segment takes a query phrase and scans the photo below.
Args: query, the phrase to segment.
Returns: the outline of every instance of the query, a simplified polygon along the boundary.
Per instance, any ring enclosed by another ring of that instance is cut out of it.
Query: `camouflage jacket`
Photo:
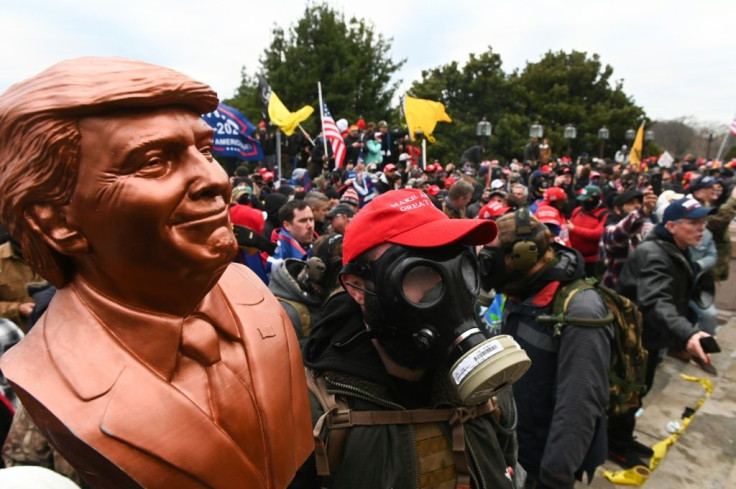
[[[33,421],[25,408],[21,405],[15,415],[8,435],[2,450],[2,458],[6,467],[21,466],[39,466],[50,469],[70,479],[82,488],[89,488],[76,471],[50,444]]]

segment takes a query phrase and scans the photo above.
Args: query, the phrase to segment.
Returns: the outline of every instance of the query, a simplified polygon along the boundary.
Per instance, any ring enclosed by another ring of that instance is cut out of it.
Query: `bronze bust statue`
[[[202,488],[285,488],[313,448],[310,413],[300,351],[288,318],[262,282],[246,268],[231,263],[237,249],[229,218],[230,188],[226,174],[212,156],[212,131],[199,116],[216,108],[219,99],[211,88],[172,70],[122,58],[84,58],[58,63],[36,76],[11,87],[0,98],[0,220],[20,244],[27,262],[59,289],[48,310],[26,338],[2,357],[2,368],[26,408],[45,435],[93,487]]]

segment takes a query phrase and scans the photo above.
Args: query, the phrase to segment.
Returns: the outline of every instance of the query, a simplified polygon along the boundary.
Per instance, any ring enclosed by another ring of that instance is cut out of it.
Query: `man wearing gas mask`
[[[515,409],[510,390],[502,390],[515,381],[529,368],[529,358],[509,336],[485,337],[473,308],[479,289],[478,263],[470,246],[491,242],[497,233],[495,223],[485,220],[451,220],[435,207],[424,193],[413,188],[382,193],[355,216],[344,237],[341,279],[345,292],[331,298],[303,351],[308,371],[316,446],[313,466],[305,466],[293,486],[317,488],[320,481],[333,488],[518,487],[524,471],[516,464]]]
[[[555,296],[562,286],[584,276],[584,262],[579,252],[555,242],[551,232],[524,208],[497,218],[498,236],[479,252],[482,285],[485,290],[493,289],[507,296],[503,313],[502,332],[516,339],[532,360],[532,367],[513,387],[518,413],[519,462],[528,473],[526,489],[571,488],[584,471],[591,479],[594,469],[606,459],[606,410],[609,393],[608,373],[613,330],[610,324],[598,327],[567,325],[557,333],[551,322],[541,322],[539,318],[552,313]],[[605,318],[609,312],[595,289],[586,289],[573,295],[567,310],[567,317],[584,319]]]

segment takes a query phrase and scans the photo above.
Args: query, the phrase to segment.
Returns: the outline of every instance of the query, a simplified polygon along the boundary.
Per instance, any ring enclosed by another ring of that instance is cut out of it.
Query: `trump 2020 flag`
[[[256,130],[252,123],[239,111],[220,103],[216,110],[202,116],[205,121],[214,129],[213,154],[217,156],[232,157],[248,161],[258,161],[265,158],[259,141],[250,136]]]

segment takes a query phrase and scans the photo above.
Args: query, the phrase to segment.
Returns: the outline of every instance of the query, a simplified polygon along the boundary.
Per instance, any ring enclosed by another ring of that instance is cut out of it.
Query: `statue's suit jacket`
[[[247,358],[248,370],[257,409],[252,415],[260,417],[264,441],[254,436],[254,443],[264,443],[267,459],[265,472],[248,459],[227,434],[188,398],[120,344],[90,311],[74,287],[68,286],[58,292],[45,315],[27,337],[2,357],[1,367],[35,421],[51,442],[94,488],[240,488],[285,488],[313,449],[310,412],[301,355],[290,322],[276,300],[258,278],[241,265],[230,265],[217,284],[236,320]]]

